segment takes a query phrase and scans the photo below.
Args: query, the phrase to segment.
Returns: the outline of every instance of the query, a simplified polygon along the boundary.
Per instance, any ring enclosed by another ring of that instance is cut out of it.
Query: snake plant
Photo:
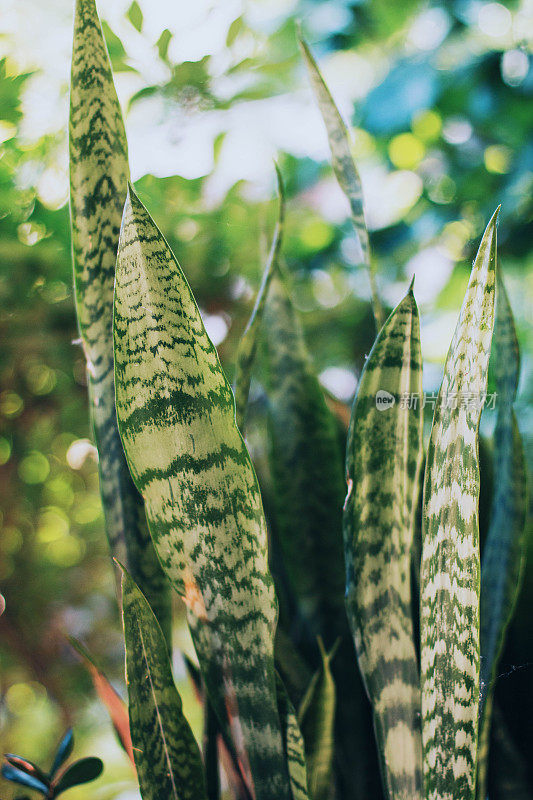
[[[351,154],[349,134],[308,46],[301,40],[302,52],[325,124],[337,178],[346,196],[363,263],[370,271],[377,337],[361,374],[348,429],[339,421],[317,378],[282,258],[285,211],[283,182],[278,169],[279,218],[258,297],[238,352],[233,389],[207,333],[186,273],[129,180],[124,126],[94,0],[77,0],[72,71],[70,138],[72,228],[78,320],[86,358],[94,434],[99,453],[102,496],[112,556],[121,564],[130,733],[124,708],[85,653],[81,653],[134,761],[143,799],[212,800],[224,796],[250,800],[485,800],[491,723],[499,740],[507,736],[492,708],[497,663],[520,583],[525,513],[525,474],[519,431],[512,408],[518,373],[518,344],[496,256],[496,211],[481,240],[448,357],[424,457],[420,325],[413,284],[385,321],[374,272],[359,175]],[[188,665],[206,714],[202,749],[186,720],[172,673],[170,589],[183,601],[198,661]],[[479,427],[492,349],[500,402],[492,457],[502,481],[493,494],[490,530],[481,562],[479,544]],[[252,375],[264,389],[270,501],[266,504],[244,434]],[[421,540],[416,507],[423,486]]]

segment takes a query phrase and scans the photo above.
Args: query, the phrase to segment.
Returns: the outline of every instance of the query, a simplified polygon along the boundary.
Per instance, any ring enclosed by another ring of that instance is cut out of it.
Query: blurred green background
[[[276,213],[273,160],[278,159],[288,188],[288,223],[284,255],[321,381],[339,400],[350,401],[374,335],[367,276],[359,266],[345,201],[330,170],[326,136],[296,48],[295,25],[300,20],[343,114],[352,127],[355,153],[361,173],[381,296],[390,308],[401,298],[413,274],[421,312],[425,390],[436,390],[479,238],[496,205],[501,202],[499,252],[524,354],[517,413],[531,465],[533,436],[532,235],[533,141],[533,1],[499,3],[468,0],[428,3],[411,0],[196,0],[195,4],[156,0],[100,0],[98,5],[126,118],[132,172],[141,196],[172,245],[198,299],[209,332],[231,377],[236,345],[252,306]],[[8,606],[0,624],[0,750],[20,753],[45,765],[65,725],[75,724],[78,753],[102,756],[107,770],[90,790],[94,800],[138,798],[133,775],[83,669],[64,640],[66,632],[84,641],[117,687],[124,694],[122,637],[98,493],[95,453],[89,439],[83,353],[78,345],[71,284],[67,148],[68,84],[73,9],[70,0],[3,0],[0,38],[0,582]],[[498,691],[517,746],[526,754],[533,752],[533,570],[530,566],[502,664]],[[178,652],[175,669],[189,714],[198,728],[199,713]],[[177,614],[176,644],[190,648]],[[492,415],[486,412],[482,428],[490,432]],[[14,797],[10,785],[2,784],[1,796]]]

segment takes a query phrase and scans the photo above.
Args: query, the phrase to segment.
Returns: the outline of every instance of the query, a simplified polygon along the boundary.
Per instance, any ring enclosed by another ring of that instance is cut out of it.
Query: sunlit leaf
[[[94,0],[77,0],[74,33],[70,104],[70,199],[75,278],[77,315],[86,359],[92,423],[99,456],[100,486],[111,553],[127,565],[149,599],[170,641],[170,599],[169,588],[157,560],[147,529],[141,500],[129,475],[117,427],[114,394],[112,321],[114,276],[119,233],[129,174],[126,137],[120,108],[114,85],[108,56]]]
[[[143,14],[141,9],[137,1],[133,0],[127,12],[127,17],[131,23],[138,32],[141,32],[143,25]]]
[[[421,667],[423,759],[426,800],[471,800],[475,795],[479,699],[479,609],[480,575],[478,511],[479,487],[478,432],[483,398],[487,388],[487,373],[494,321],[497,210],[486,228],[475,260],[466,294],[445,366],[443,379],[436,404],[428,449],[424,483],[423,542],[421,573]]]
[[[371,285],[373,309],[378,331],[383,321],[383,312],[377,290],[374,268],[371,258],[368,232],[365,221],[362,188],[359,174],[352,155],[350,137],[347,127],[323,78],[308,45],[303,39],[299,38],[300,48],[308,71],[315,96],[326,127],[332,158],[333,168],[340,186],[349,201],[351,217],[361,252],[361,261],[368,266]]]
[[[168,245],[136,195],[131,190],[125,208],[119,251],[115,295],[115,357],[117,412],[123,444],[134,480],[145,500],[151,533],[166,574],[187,605],[188,618],[203,677],[213,706],[222,725],[230,725],[238,755],[245,770],[249,768],[257,800],[274,796],[282,800],[290,797],[276,702],[273,644],[278,605],[268,567],[266,527],[257,480],[247,450],[235,422],[234,399],[187,282]]]
[[[421,377],[422,373],[418,311],[411,288],[383,326],[364,367],[353,408],[347,447],[348,494],[344,512],[344,529],[347,572],[346,606],[361,670],[373,708],[375,728],[387,798],[421,798],[422,781],[419,678],[412,621],[411,590],[411,553],[422,449]]]
[[[197,743],[182,710],[182,702],[173,680],[169,652],[160,627],[146,599],[127,572],[123,569],[122,586],[124,627],[126,646],[126,668],[129,702],[130,727],[140,789],[143,800],[206,800],[205,776]]]

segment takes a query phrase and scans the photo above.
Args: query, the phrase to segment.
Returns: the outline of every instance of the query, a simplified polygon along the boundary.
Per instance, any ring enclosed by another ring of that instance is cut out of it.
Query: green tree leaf
[[[149,599],[169,641],[171,624],[170,590],[157,559],[147,528],[141,499],[131,479],[124,456],[116,422],[112,330],[115,266],[121,220],[129,173],[125,129],[94,0],[77,0],[75,20],[70,103],[70,195],[77,317],[86,359],[92,423],[99,456],[100,487],[111,554],[126,564]]]
[[[371,286],[373,310],[378,331],[383,322],[383,312],[377,289],[374,266],[371,258],[368,232],[365,221],[362,189],[361,182],[355,162],[352,155],[350,137],[347,127],[323,78],[309,47],[303,39],[299,38],[300,47],[309,75],[311,83],[327,132],[332,158],[333,169],[340,186],[349,201],[352,221],[361,252],[361,261],[368,267]]]
[[[422,781],[419,678],[413,631],[411,603],[411,557],[419,475],[422,455],[421,360],[418,309],[411,289],[383,326],[366,362],[352,411],[347,448],[348,493],[344,514],[344,531],[347,572],[346,606],[361,670],[373,708],[376,736],[382,761],[383,779],[387,796],[392,800],[421,798]]]
[[[478,251],[453,339],[446,361],[443,379],[436,404],[426,461],[423,510],[423,546],[421,570],[421,655],[422,729],[425,791],[427,800],[471,800],[475,795],[479,698],[479,609],[480,575],[478,505],[479,494],[478,431],[483,397],[486,392],[488,365],[494,322],[497,210],[488,224]]]
[[[481,661],[480,674],[481,707],[480,718],[480,749],[478,763],[478,797],[485,799],[486,793],[492,700],[495,686],[497,667],[504,643],[506,631],[511,620],[522,583],[526,546],[525,525],[527,506],[526,467],[522,442],[513,407],[517,389],[520,366],[519,348],[512,313],[502,279],[498,274],[496,300],[496,318],[492,348],[498,409],[494,437],[494,473],[497,478],[494,485],[489,529],[483,552],[481,579],[480,622]]]
[[[182,702],[173,680],[169,651],[160,627],[146,599],[127,571],[123,568],[122,587],[124,628],[126,647],[126,672],[128,688],[130,725],[135,761],[141,794],[144,800],[207,800],[204,771],[198,746],[182,709]]]
[[[285,213],[285,195],[283,182],[280,170],[276,164],[276,170],[279,198],[279,212],[273,240],[259,291],[257,295],[253,310],[239,345],[236,362],[235,389],[236,420],[240,430],[244,431],[246,413],[253,367],[256,356],[260,331],[270,285],[277,265],[282,243]]]
[[[151,533],[162,564],[175,589],[183,596],[204,682],[221,724],[230,724],[241,764],[248,765],[257,800],[274,797],[290,800],[276,700],[273,641],[277,617],[277,602],[268,566],[266,525],[256,476],[235,419],[234,399],[215,350],[207,335],[192,293],[172,252],[141,202],[130,189],[124,213],[117,265],[114,324],[117,413],[121,435],[132,476],[145,501]]]
[[[141,9],[137,1],[133,0],[127,12],[127,17],[131,23],[138,32],[142,32],[143,22],[143,14]]]
[[[330,664],[335,655],[340,639],[329,654],[327,654],[319,637],[320,652],[322,664],[313,677],[299,709],[298,720],[304,737],[307,766],[309,795],[312,800],[330,800],[332,785],[334,750],[334,727],[336,700],[336,690]]]

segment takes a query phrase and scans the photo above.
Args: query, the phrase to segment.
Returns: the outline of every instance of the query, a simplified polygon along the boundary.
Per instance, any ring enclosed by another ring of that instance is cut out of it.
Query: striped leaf
[[[486,392],[488,364],[494,321],[497,210],[486,228],[477,254],[454,336],[446,361],[443,378],[435,409],[426,462],[423,510],[423,546],[421,570],[421,665],[423,753],[426,800],[471,800],[475,795],[479,694],[479,609],[480,575],[478,511],[479,487],[478,432],[483,397]]]
[[[344,514],[344,531],[347,572],[346,605],[361,670],[373,708],[375,729],[382,762],[383,780],[389,800],[413,800],[421,797],[422,773],[419,711],[420,705],[419,679],[413,632],[411,605],[411,557],[415,511],[422,451],[422,415],[419,402],[410,403],[410,397],[420,398],[422,373],[418,311],[411,288],[382,328],[365,365],[352,411],[347,450],[348,493]]]
[[[316,637],[320,635],[329,649],[339,637],[342,643],[332,668],[338,691],[343,697],[336,718],[337,760],[337,781],[342,792],[359,800],[371,796],[377,799],[381,790],[368,703],[359,676],[344,603],[345,573],[342,537],[342,508],[345,491],[342,454],[337,421],[327,406],[306,347],[299,319],[279,271],[272,280],[264,313],[263,332],[265,347],[268,423],[275,523],[286,572],[309,632],[308,640],[299,635],[297,644],[301,647],[314,670],[317,666]]]
[[[512,616],[521,586],[526,545],[525,532],[526,507],[526,470],[523,447],[513,407],[517,389],[520,365],[519,349],[512,313],[501,277],[497,279],[496,318],[492,348],[498,409],[494,437],[494,486],[489,528],[482,559],[480,614],[481,667],[480,672],[481,707],[480,750],[478,769],[478,797],[486,797],[487,766],[492,700],[498,663],[503,647],[506,631]]]
[[[207,800],[204,772],[199,749],[190,727],[183,713],[181,699],[173,681],[169,651],[161,629],[146,599],[127,571],[123,568],[122,585],[123,619],[126,648],[126,675],[128,688],[130,728],[139,784],[143,800]]]
[[[289,790],[276,702],[273,644],[277,615],[277,603],[267,557],[267,532],[257,480],[246,448],[235,422],[234,398],[186,280],[172,252],[141,202],[130,189],[124,212],[117,265],[114,324],[117,414],[124,448],[134,481],[144,497],[151,534],[166,574],[187,605],[188,617],[205,685],[221,724],[230,724],[239,758],[255,789],[256,800],[274,797],[289,800]]]
[[[246,412],[253,368],[256,355],[262,319],[271,281],[274,274],[282,244],[285,210],[285,195],[282,177],[279,169],[276,164],[276,170],[279,198],[279,212],[273,240],[260,288],[255,303],[252,314],[239,344],[236,363],[235,388],[236,421],[240,430],[244,431]]]
[[[374,266],[371,258],[368,232],[365,221],[362,189],[360,177],[352,154],[350,136],[346,125],[324,80],[309,47],[303,39],[299,38],[300,48],[307,68],[314,93],[326,127],[332,158],[332,163],[335,174],[341,188],[349,202],[352,221],[361,253],[361,261],[368,267],[370,279],[374,314],[378,331],[383,322],[383,312],[377,290]]]
[[[292,796],[292,800],[309,800],[308,787],[307,767],[303,739],[294,707],[292,704],[281,678],[277,674],[278,707],[284,744],[288,766]]]
[[[116,422],[114,391],[112,325],[115,266],[122,212],[127,191],[128,167],[126,136],[107,52],[94,0],[76,0],[70,100],[70,199],[77,316],[86,359],[92,423],[99,454],[100,484],[108,537],[112,555],[125,563],[149,599],[169,641],[171,622],[170,591],[155,554],[147,528],[141,500],[131,480],[124,456]]]
[[[313,800],[327,800],[331,797],[334,751],[334,725],[336,701],[336,689],[330,665],[338,646],[340,639],[329,654],[325,651],[320,638],[319,641],[322,664],[313,677],[299,709],[298,719],[304,738],[307,764],[309,797]]]

